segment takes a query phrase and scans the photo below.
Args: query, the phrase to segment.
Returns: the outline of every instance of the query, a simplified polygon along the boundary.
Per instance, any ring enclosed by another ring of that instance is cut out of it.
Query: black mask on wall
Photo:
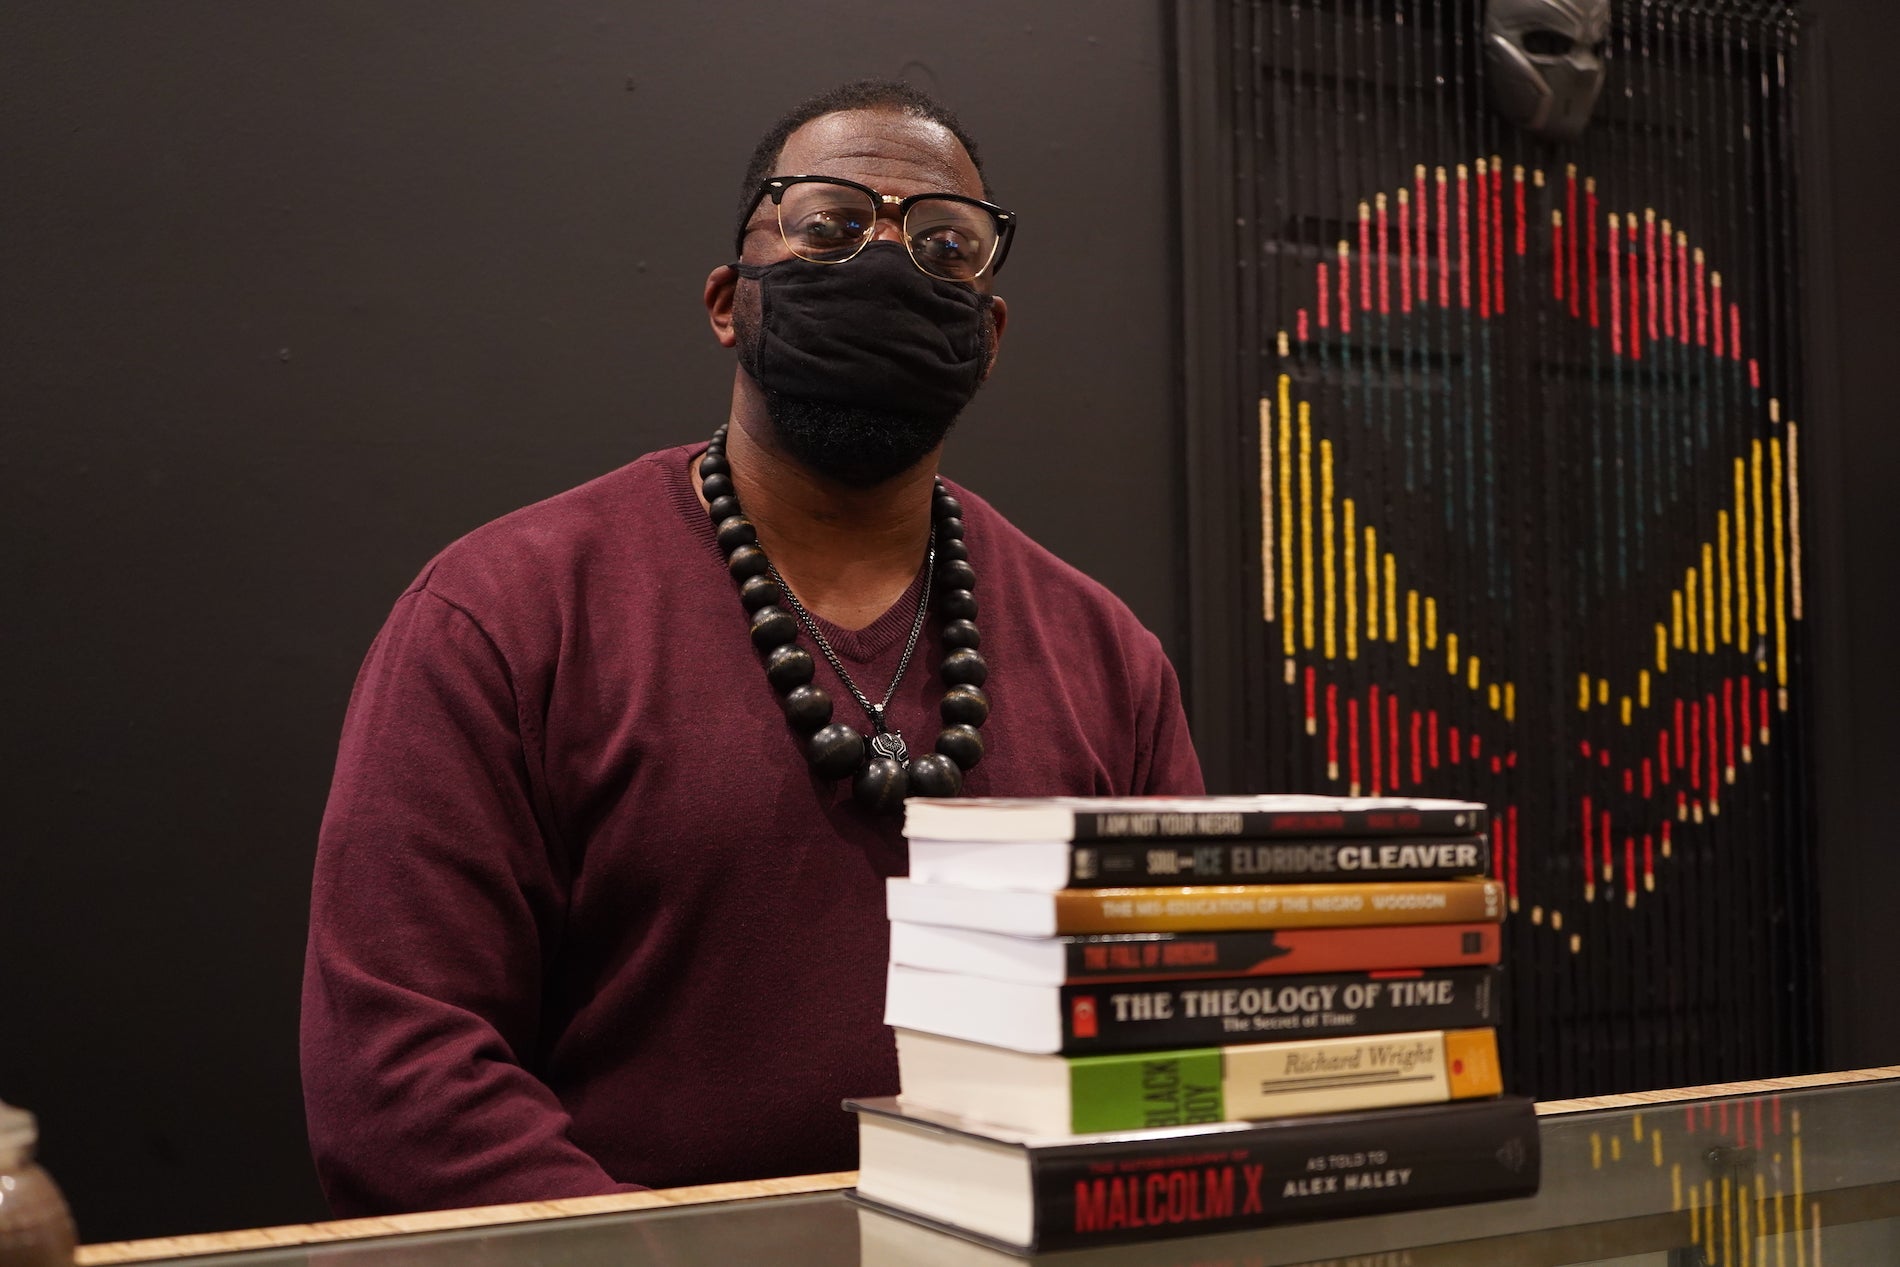
[[[982,382],[994,343],[988,298],[966,284],[934,279],[917,268],[902,245],[877,241],[843,264],[823,264],[795,258],[768,265],[734,265],[740,276],[758,282],[757,323],[745,305],[734,306],[740,364],[763,389],[777,436],[794,457],[818,472],[852,485],[871,486],[907,470],[935,449]]]
[[[1509,122],[1543,139],[1557,141],[1576,140],[1585,130],[1606,77],[1602,51],[1611,20],[1610,0],[1486,0],[1484,44],[1487,78],[1493,103]]]

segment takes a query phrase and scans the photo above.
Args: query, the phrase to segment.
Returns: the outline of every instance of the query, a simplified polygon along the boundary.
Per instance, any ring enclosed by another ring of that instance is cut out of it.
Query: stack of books
[[[901,1096],[848,1102],[860,1118],[860,1201],[1018,1252],[1532,1195],[1538,1183],[1537,1131],[1530,1101],[1502,1096],[1496,1037],[1503,895],[1490,870],[1486,807],[1455,801],[1270,796],[1190,798],[909,800],[910,877],[890,880],[891,960],[885,1020],[896,1029]]]

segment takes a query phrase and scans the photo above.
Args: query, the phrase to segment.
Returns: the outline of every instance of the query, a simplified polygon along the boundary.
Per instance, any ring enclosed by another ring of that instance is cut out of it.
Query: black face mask
[[[993,348],[988,298],[967,285],[931,278],[916,267],[901,244],[874,242],[844,264],[822,264],[795,258],[765,266],[735,264],[739,276],[759,282],[758,320],[737,319],[741,366],[764,388],[775,428],[793,454],[819,472],[858,486],[879,482],[908,469],[935,448],[982,381]]]

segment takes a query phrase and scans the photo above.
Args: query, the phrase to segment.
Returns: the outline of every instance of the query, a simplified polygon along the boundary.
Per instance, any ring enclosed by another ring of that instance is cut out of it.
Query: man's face
[[[833,176],[853,180],[899,198],[919,193],[950,192],[983,199],[983,183],[972,161],[953,133],[931,120],[887,110],[853,110],[824,115],[803,125],[789,136],[771,174],[801,174]],[[774,207],[768,198],[756,208],[746,227],[742,259],[747,263],[766,264],[791,257],[780,234]],[[901,228],[891,207],[882,208],[873,241],[902,242]],[[987,272],[975,285],[987,294],[993,280]]]
[[[787,139],[772,174],[833,176],[855,181],[889,196],[950,192],[980,199],[985,191],[976,168],[956,136],[940,124],[900,112],[874,109],[837,112],[807,122]],[[767,412],[779,445],[809,468],[853,486],[872,486],[914,467],[940,445],[956,416],[906,411],[886,404],[846,403],[784,393],[765,386]],[[755,209],[742,234],[741,259],[745,265],[769,266],[794,258],[780,232],[775,205],[767,198]],[[763,336],[760,281],[740,278],[731,294],[731,331],[748,369],[755,365]],[[840,282],[875,284],[877,268],[868,253],[903,249],[903,229],[891,206],[882,206],[865,253],[835,265]],[[964,286],[985,297],[978,351],[982,377],[988,375],[1006,318],[1006,306],[992,295],[992,276],[987,272],[972,283],[931,282],[936,286]],[[837,382],[862,381],[845,374]]]

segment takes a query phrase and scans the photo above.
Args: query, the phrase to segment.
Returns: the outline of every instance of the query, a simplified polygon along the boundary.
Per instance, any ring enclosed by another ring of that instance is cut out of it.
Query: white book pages
[[[906,878],[895,877],[887,880],[887,913],[890,920],[976,929],[1026,936],[1050,937],[1056,934],[1055,904],[1051,894],[1000,890],[976,890],[962,887],[916,883]]]
[[[1027,984],[1056,986],[1066,980],[1066,943],[1060,938],[1039,938],[895,921],[890,926],[890,960],[894,964]]]
[[[1065,842],[1040,842],[948,841],[914,840],[909,844],[910,878],[917,883],[959,885],[983,889],[1052,892],[1069,886],[1073,845]]]
[[[1054,1053],[1060,1051],[1063,1039],[1058,989],[990,980],[893,965],[888,970],[885,1023],[893,1027],[943,1035],[1034,1053]]]

